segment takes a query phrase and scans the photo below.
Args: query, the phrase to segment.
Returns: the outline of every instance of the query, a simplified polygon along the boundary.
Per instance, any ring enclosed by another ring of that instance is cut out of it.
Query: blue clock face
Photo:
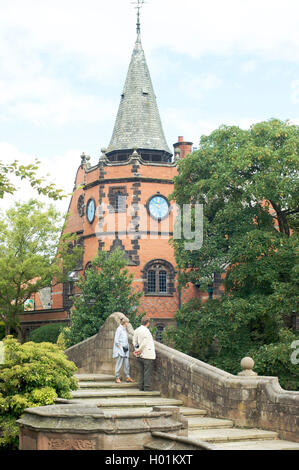
[[[162,219],[166,217],[168,215],[169,211],[169,206],[168,202],[166,198],[162,196],[156,195],[151,198],[148,204],[148,209],[151,216],[155,219]]]
[[[91,223],[93,222],[95,215],[96,205],[94,199],[90,199],[87,204],[87,211],[86,209],[87,220]]]

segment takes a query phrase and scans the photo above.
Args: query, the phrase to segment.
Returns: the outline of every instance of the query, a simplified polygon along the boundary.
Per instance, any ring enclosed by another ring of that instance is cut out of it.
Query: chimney
[[[193,143],[192,142],[184,141],[183,135],[178,137],[178,142],[173,145],[174,146],[175,154],[177,153],[177,149],[181,150],[180,151],[180,157],[181,159],[187,157],[185,156],[191,153],[192,153],[192,147]]]

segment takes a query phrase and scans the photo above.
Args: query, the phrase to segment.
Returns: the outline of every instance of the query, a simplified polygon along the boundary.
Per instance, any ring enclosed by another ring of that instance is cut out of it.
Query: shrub
[[[30,341],[32,341],[36,343],[49,342],[55,344],[57,341],[59,335],[64,325],[55,323],[53,324],[45,325],[36,329],[30,333]]]
[[[70,329],[69,327],[66,327],[62,329],[57,339],[57,341],[56,343],[58,347],[64,351],[65,350],[70,346],[70,343],[67,338],[66,335],[69,333]]]
[[[28,342],[22,345],[17,340],[10,336],[4,339],[5,352],[4,357],[4,364],[0,366],[0,428],[2,428],[2,436],[0,439],[0,449],[11,449],[15,448],[16,434],[16,429],[15,420],[21,416],[25,408],[32,407],[50,405],[54,403],[57,397],[66,398],[71,398],[71,390],[77,389],[77,381],[73,375],[77,370],[76,365],[67,359],[63,351],[56,345],[49,343],[40,343]],[[4,422],[8,424],[3,425]]]
[[[16,422],[16,419],[12,416],[0,416],[0,450],[18,450],[19,442],[19,427]]]

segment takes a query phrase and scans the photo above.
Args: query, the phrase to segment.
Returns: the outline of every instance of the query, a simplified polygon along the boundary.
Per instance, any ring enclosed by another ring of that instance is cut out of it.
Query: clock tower
[[[133,288],[143,293],[140,310],[153,318],[159,335],[167,324],[175,323],[174,316],[183,301],[200,295],[198,289],[192,285],[182,291],[178,291],[178,269],[176,265],[173,248],[169,242],[173,235],[173,227],[176,214],[174,206],[169,197],[173,190],[173,180],[177,173],[177,161],[192,151],[192,142],[186,142],[181,136],[174,146],[174,156],[170,150],[165,138],[154,91],[141,40],[139,15],[141,3],[138,2],[137,36],[120,101],[112,136],[108,146],[104,148],[97,164],[92,167],[89,157],[82,153],[81,163],[77,171],[74,190],[70,203],[65,231],[79,235],[84,251],[82,262],[68,283],[51,287],[51,307],[42,315],[40,303],[37,295],[35,311],[21,320],[24,327],[32,328],[34,319],[35,327],[55,321],[68,323],[70,319],[71,297],[74,291],[75,281],[87,269],[99,250],[112,251],[118,247],[122,250],[127,260],[128,269],[134,276]]]

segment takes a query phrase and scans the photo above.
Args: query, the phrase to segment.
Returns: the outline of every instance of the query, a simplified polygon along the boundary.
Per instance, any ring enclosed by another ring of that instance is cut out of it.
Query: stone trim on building
[[[85,185],[83,189],[86,191],[87,190],[96,186],[100,185],[100,189],[104,189],[106,184],[119,184],[134,183],[138,182],[142,183],[165,184],[169,185],[169,184],[173,185],[173,180],[171,179],[164,179],[147,177],[135,176],[136,177],[131,176],[133,177],[115,178],[103,179],[99,179],[91,183]],[[101,194],[102,198],[105,198],[105,193]]]
[[[111,252],[118,248],[119,249],[123,252],[128,266],[135,266],[139,265],[140,262],[137,249],[127,250],[125,250],[125,248],[122,242],[119,238],[116,238],[113,242],[110,248],[110,252]],[[135,246],[137,245],[132,245]]]

